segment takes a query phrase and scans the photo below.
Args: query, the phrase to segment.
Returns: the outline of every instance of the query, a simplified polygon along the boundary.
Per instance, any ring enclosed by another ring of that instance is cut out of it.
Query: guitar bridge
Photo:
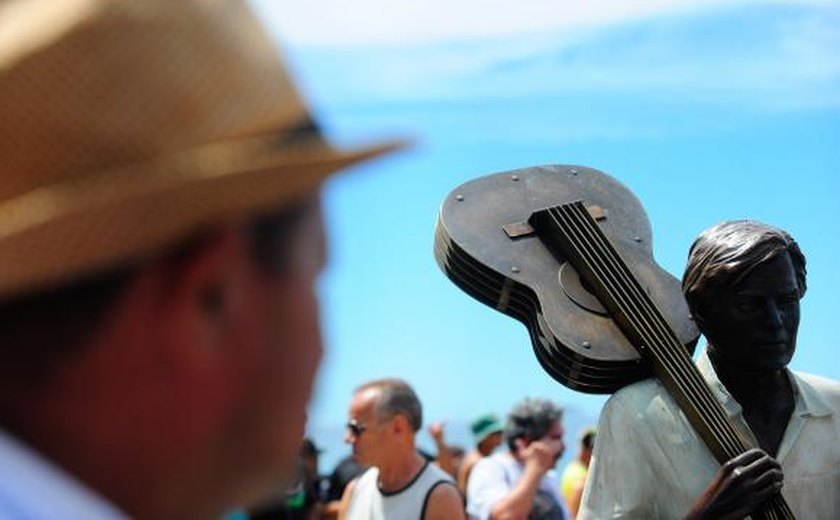
[[[530,236],[535,234],[537,232],[532,225],[526,221],[515,222],[502,226],[502,229],[509,238],[513,240]],[[605,209],[595,204],[590,204],[585,206],[589,214],[597,221],[601,221],[607,219],[607,213]]]

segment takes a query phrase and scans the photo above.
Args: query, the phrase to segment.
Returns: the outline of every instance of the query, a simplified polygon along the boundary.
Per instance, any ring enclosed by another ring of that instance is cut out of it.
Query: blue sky
[[[594,2],[589,7],[533,1],[472,3],[465,1],[432,1],[422,8],[371,0],[349,3],[319,0],[313,2],[253,1],[285,51],[300,84],[334,141],[346,145],[387,135],[412,136],[415,147],[334,178],[324,191],[331,236],[331,262],[322,282],[324,330],[328,348],[311,411],[311,432],[330,449],[328,460],[341,456],[337,438],[353,387],[370,378],[397,375],[410,381],[423,399],[428,420],[449,420],[454,440],[468,443],[462,422],[487,409],[501,414],[526,394],[553,398],[573,411],[577,422],[595,418],[605,397],[577,394],[554,382],[538,367],[522,325],[477,303],[452,285],[438,269],[431,251],[436,214],[443,198],[459,184],[480,175],[541,164],[583,164],[609,173],[631,188],[645,207],[653,227],[655,260],[679,277],[688,246],[700,230],[723,219],[750,217],[788,229],[799,241],[809,260],[809,291],[802,303],[799,349],[792,367],[840,379],[833,320],[840,280],[835,266],[840,203],[840,3],[821,1],[682,2],[658,1]]]

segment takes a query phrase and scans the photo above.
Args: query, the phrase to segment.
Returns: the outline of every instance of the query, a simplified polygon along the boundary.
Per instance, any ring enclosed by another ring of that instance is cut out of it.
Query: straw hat
[[[0,262],[0,298],[55,284],[147,254],[217,221],[279,207],[314,190],[328,173],[397,147],[392,143],[346,153],[332,148],[319,136],[272,42],[241,0],[8,0],[0,4]]]

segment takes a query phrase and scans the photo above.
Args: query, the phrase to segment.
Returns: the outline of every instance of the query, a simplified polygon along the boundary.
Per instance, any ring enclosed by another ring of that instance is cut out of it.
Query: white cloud
[[[296,45],[374,44],[412,43],[466,39],[610,24],[665,14],[674,14],[723,5],[776,3],[780,0],[593,0],[583,1],[559,0],[250,0],[271,27],[286,41]],[[837,0],[785,0],[781,3],[828,3]]]
[[[394,46],[341,47],[317,50],[306,58],[319,66],[315,92],[324,91],[323,99],[339,102],[430,100],[472,101],[578,95],[606,96],[629,94],[651,97],[662,103],[682,103],[787,109],[840,107],[840,9],[840,5],[794,5],[775,3],[757,7],[743,4],[696,13],[658,16],[624,23],[531,35],[503,36],[477,41],[425,43]]]

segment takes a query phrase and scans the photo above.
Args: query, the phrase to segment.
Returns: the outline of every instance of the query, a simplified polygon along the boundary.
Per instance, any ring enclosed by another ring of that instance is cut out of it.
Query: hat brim
[[[15,294],[44,288],[150,254],[200,229],[231,218],[245,218],[281,208],[315,191],[327,176],[349,166],[403,147],[406,142],[392,141],[351,151],[336,150],[319,139],[278,148],[270,145],[277,137],[267,134],[213,143],[179,154],[67,183],[44,187],[0,205],[0,297],[6,298]]]
[[[474,435],[474,440],[476,444],[480,443],[486,439],[490,436],[499,433],[503,433],[504,431],[502,427],[498,426],[499,427],[493,427]]]

